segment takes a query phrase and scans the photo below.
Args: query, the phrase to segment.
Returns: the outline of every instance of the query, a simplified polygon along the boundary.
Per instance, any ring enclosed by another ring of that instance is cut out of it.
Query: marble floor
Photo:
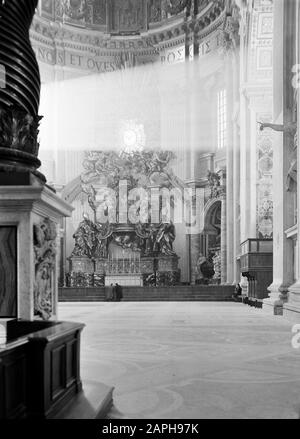
[[[258,419],[298,419],[300,415],[300,350],[292,347],[292,324],[282,317],[265,315],[262,310],[254,309],[238,303],[203,303],[199,302],[163,303],[140,303],[129,302],[125,303],[65,303],[59,305],[59,316],[61,320],[79,321],[86,324],[82,337],[81,375],[84,383],[101,382],[115,387],[114,395],[115,409],[112,416],[117,418],[154,419],[201,419],[206,418],[237,419],[241,418]]]

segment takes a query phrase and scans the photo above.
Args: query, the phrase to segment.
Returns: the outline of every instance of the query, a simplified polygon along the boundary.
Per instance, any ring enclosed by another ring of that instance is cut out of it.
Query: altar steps
[[[225,286],[214,285],[210,286],[186,286],[164,287],[153,288],[149,287],[123,287],[123,302],[139,302],[144,301],[149,302],[170,301],[174,302],[185,301],[204,301],[202,302],[214,301],[223,302],[228,301],[232,301],[232,296],[234,293],[234,286],[227,285]],[[106,297],[105,288],[101,287],[102,288],[59,288],[59,302],[102,302],[106,301]]]

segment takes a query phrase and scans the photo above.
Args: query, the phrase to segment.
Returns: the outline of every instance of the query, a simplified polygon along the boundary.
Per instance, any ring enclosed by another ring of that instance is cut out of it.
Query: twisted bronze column
[[[37,157],[39,146],[37,139],[40,119],[38,113],[40,94],[40,79],[39,68],[29,38],[29,29],[39,0],[0,0],[0,66],[4,79],[0,89],[0,169],[7,171],[34,171],[41,165]]]

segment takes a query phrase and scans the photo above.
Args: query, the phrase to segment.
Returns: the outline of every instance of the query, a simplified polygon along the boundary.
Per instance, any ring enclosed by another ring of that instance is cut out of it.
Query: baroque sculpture
[[[287,174],[286,181],[286,187],[287,191],[294,191],[297,184],[297,149],[298,145],[297,130],[297,122],[288,122],[284,124],[262,123],[258,122],[260,126],[260,130],[262,131],[267,128],[277,132],[281,132],[288,135],[292,138],[292,156],[289,169]],[[295,103],[295,113],[297,113],[297,107]]]
[[[146,256],[162,255],[169,256],[177,256],[173,248],[173,243],[176,237],[175,227],[173,223],[170,223],[162,223],[158,225],[150,224],[140,224],[140,223],[136,225],[136,232],[139,237],[143,240],[143,254]]]
[[[174,250],[173,249],[173,243],[176,237],[175,228],[174,224],[172,223],[165,223],[161,224],[158,230],[155,242],[154,249],[158,249],[159,253],[163,255],[170,256],[176,256],[176,254]]]
[[[90,220],[87,214],[83,214],[83,219],[73,236],[75,240],[75,246],[71,256],[72,257],[102,258],[107,256],[107,250],[106,246],[108,237],[112,235],[113,231],[109,223],[104,224],[96,223]]]
[[[156,241],[157,229],[154,224],[144,224],[138,223],[136,226],[136,232],[139,237],[143,240],[144,244],[144,255],[147,256],[153,256],[155,252],[155,245]]]
[[[207,176],[210,189],[211,192],[210,195],[211,198],[218,198],[220,195],[222,190],[221,183],[221,177],[218,173],[214,173],[210,171],[208,171],[208,176]]]
[[[206,257],[202,254],[200,253],[197,261],[196,268],[196,273],[197,277],[196,282],[200,284],[203,283],[208,284],[214,276],[215,275],[214,264],[213,254],[209,253],[208,257]]]
[[[54,299],[52,296],[54,277],[56,258],[56,239],[57,237],[56,224],[49,219],[45,219],[41,224],[36,224],[33,229],[34,241],[35,272],[34,287],[34,314],[44,320],[48,320],[52,316]]]
[[[85,191],[89,189],[87,186],[95,181],[113,189],[117,188],[120,180],[127,180],[130,188],[141,187],[146,188],[155,182],[161,186],[170,186],[171,182],[174,177],[171,168],[168,166],[174,157],[174,153],[170,151],[152,150],[144,150],[142,151],[133,151],[131,154],[123,152],[120,155],[115,152],[92,151],[87,152],[83,163],[84,171],[81,177],[82,183],[84,185]]]
[[[179,281],[178,258],[173,247],[176,235],[174,223],[170,222],[158,222],[154,224],[148,222],[146,217],[141,221],[142,213],[146,211],[149,219],[149,201],[152,187],[163,188],[170,188],[179,184],[174,175],[170,164],[175,155],[171,151],[151,150],[140,150],[126,151],[122,150],[119,154],[115,152],[97,151],[86,152],[83,164],[84,171],[81,177],[81,189],[85,199],[93,214],[92,220],[86,214],[73,236],[75,243],[70,259],[70,267],[69,284],[73,286],[95,286],[95,275],[106,276],[110,274],[110,265],[113,273],[127,274],[128,260],[134,264],[139,261],[133,272],[143,277],[144,281],[148,285],[154,282],[158,285],[170,285]],[[118,185],[126,181],[126,192],[142,188],[149,195],[136,200],[133,205],[133,209],[126,210],[126,219],[120,209],[123,196],[125,205],[128,201]],[[162,206],[160,206],[158,218],[162,218]],[[133,273],[131,268],[128,273]]]
[[[64,5],[63,3],[64,10],[64,14],[69,18],[76,20],[81,20],[85,19],[88,11],[87,6],[87,1],[85,0],[64,0]]]

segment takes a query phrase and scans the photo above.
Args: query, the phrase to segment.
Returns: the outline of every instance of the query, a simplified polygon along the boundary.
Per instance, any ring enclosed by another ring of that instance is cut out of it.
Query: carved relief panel
[[[50,319],[52,317],[54,310],[55,279],[56,261],[56,241],[57,235],[56,224],[47,218],[40,223],[34,225],[33,229],[34,245],[34,264],[35,268],[34,287],[34,316],[46,320]]]
[[[0,317],[17,317],[17,228],[13,226],[0,226]]]
[[[272,179],[273,171],[273,143],[272,132],[268,130],[261,131],[258,124],[257,129],[257,234],[258,238],[273,238],[273,183]],[[261,121],[268,122],[272,119],[270,115],[259,115]]]

